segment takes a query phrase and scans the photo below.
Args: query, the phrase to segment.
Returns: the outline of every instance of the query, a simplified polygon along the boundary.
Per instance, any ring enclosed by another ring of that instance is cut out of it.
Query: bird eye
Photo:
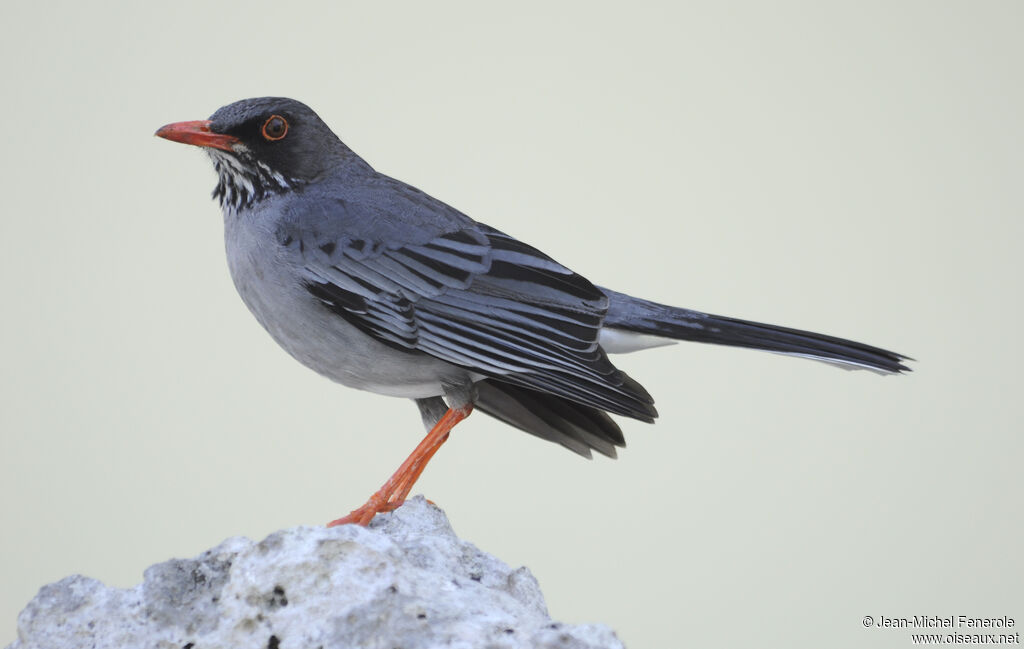
[[[270,141],[276,141],[284,138],[288,131],[288,123],[284,118],[278,115],[273,115],[267,119],[262,128],[262,134],[264,138]]]

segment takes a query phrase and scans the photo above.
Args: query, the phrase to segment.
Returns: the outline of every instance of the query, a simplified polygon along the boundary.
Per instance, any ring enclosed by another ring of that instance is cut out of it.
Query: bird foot
[[[406,500],[388,502],[378,506],[373,497],[369,501],[349,514],[343,517],[327,523],[326,527],[331,527],[348,524],[354,524],[365,526],[373,519],[376,514],[391,512],[405,504]],[[429,499],[425,499],[428,504],[437,506],[435,502]]]
[[[379,498],[380,494],[379,492],[373,496],[363,505],[354,510],[345,516],[327,523],[327,527],[331,527],[348,524],[354,524],[365,526],[379,513],[390,512],[404,504],[404,500],[398,501],[386,502]]]

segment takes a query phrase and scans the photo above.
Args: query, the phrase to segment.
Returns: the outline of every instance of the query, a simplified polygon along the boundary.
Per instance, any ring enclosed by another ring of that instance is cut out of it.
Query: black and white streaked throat
[[[218,176],[218,183],[212,193],[212,197],[218,200],[223,210],[237,212],[248,208],[269,196],[289,191],[303,183],[300,179],[288,178],[262,161],[255,158],[244,144],[233,144],[231,152],[213,148],[205,148],[212,161]]]

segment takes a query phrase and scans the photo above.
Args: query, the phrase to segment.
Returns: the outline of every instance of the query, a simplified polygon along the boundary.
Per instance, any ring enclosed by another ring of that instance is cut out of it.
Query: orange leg
[[[365,526],[378,513],[393,510],[402,504],[430,459],[447,439],[452,428],[472,413],[472,405],[467,407],[449,409],[399,468],[367,502],[346,516],[328,523],[328,527],[352,523]]]

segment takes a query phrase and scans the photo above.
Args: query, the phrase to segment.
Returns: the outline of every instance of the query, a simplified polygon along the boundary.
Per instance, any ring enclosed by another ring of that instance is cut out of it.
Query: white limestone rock
[[[578,649],[621,648],[622,644],[608,627],[597,625],[565,625],[551,621],[536,579],[523,567],[513,570],[498,559],[457,538],[443,513],[418,496],[391,514],[377,516],[370,527],[301,527],[275,532],[259,543],[236,536],[192,559],[176,559],[147,568],[143,583],[131,589],[108,588],[97,580],[77,575],[43,587],[18,617],[18,639],[7,649],[122,649],[129,646],[162,649],[338,649],[342,648],[423,649],[430,647]]]

